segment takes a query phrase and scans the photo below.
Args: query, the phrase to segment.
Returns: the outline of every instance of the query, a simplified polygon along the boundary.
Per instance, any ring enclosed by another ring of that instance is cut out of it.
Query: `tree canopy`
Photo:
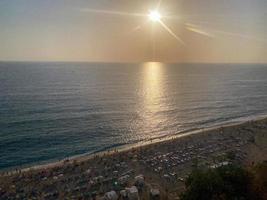
[[[187,179],[185,185],[186,183],[186,190],[181,196],[181,200],[245,200],[266,199],[266,181],[262,180],[263,177],[267,175],[267,167],[266,163],[251,170],[247,170],[239,166],[230,165],[217,168],[213,169],[195,169]],[[259,178],[259,173],[261,174]]]

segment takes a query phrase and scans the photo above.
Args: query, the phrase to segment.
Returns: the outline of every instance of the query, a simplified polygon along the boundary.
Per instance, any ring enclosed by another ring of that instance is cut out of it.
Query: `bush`
[[[249,200],[260,199],[258,194],[253,191],[252,183],[253,179],[252,173],[251,173],[244,169],[237,166],[229,165],[214,169],[210,169],[202,170],[197,169],[193,171],[186,181],[186,190],[181,196],[181,200]]]
[[[257,165],[252,169],[253,177],[253,189],[254,193],[259,194],[259,200],[266,200],[267,198],[267,162],[263,162],[262,164]]]

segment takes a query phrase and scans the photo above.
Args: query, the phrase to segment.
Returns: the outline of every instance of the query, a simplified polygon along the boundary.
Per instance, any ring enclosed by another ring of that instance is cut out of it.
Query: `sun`
[[[159,22],[161,20],[161,16],[159,12],[156,10],[152,11],[150,11],[148,15],[149,19],[154,22]]]

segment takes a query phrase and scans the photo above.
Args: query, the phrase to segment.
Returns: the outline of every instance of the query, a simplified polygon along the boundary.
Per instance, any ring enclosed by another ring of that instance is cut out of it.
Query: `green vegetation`
[[[254,199],[261,200],[267,199],[267,163],[265,162],[248,170],[241,167],[232,165],[224,166],[214,169],[207,169],[205,170],[195,169],[187,179],[185,185],[186,183],[186,190],[181,196],[181,200],[256,200]]]

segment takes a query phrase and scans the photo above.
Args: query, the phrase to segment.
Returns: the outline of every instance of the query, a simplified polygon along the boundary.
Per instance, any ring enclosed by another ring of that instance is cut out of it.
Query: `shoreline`
[[[193,131],[181,134],[157,139],[102,152],[90,155],[78,156],[43,165],[38,165],[20,170],[3,173],[0,176],[0,196],[9,197],[19,197],[29,199],[35,198],[54,199],[93,199],[100,200],[109,192],[114,191],[118,195],[122,192],[138,185],[138,180],[142,182],[143,191],[138,193],[141,199],[149,199],[150,190],[154,188],[160,193],[161,199],[175,199],[179,198],[179,194],[185,190],[185,181],[193,170],[197,168],[203,169],[216,168],[223,165],[233,164],[247,168],[253,167],[259,163],[267,162],[267,117],[261,117],[256,119],[239,122],[203,129]]]
[[[86,153],[72,156],[68,157],[58,160],[44,161],[44,163],[37,163],[30,166],[14,167],[7,169],[0,170],[0,177],[4,174],[10,175],[11,174],[15,174],[19,172],[26,172],[32,170],[36,170],[49,169],[57,167],[61,167],[67,163],[80,162],[87,161],[97,157],[109,156],[115,154],[130,151],[137,148],[148,147],[155,144],[167,142],[173,140],[179,140],[179,139],[206,133],[212,131],[216,131],[222,128],[228,128],[245,125],[245,124],[253,122],[259,122],[263,120],[267,120],[267,115],[260,115],[252,117],[241,117],[245,120],[239,121],[239,118],[229,121],[224,122],[220,124],[205,128],[202,128],[194,130],[184,131],[171,135],[166,135],[157,137],[150,140],[146,140],[137,142],[138,143],[127,144],[110,148],[102,151],[102,150],[92,153]]]

